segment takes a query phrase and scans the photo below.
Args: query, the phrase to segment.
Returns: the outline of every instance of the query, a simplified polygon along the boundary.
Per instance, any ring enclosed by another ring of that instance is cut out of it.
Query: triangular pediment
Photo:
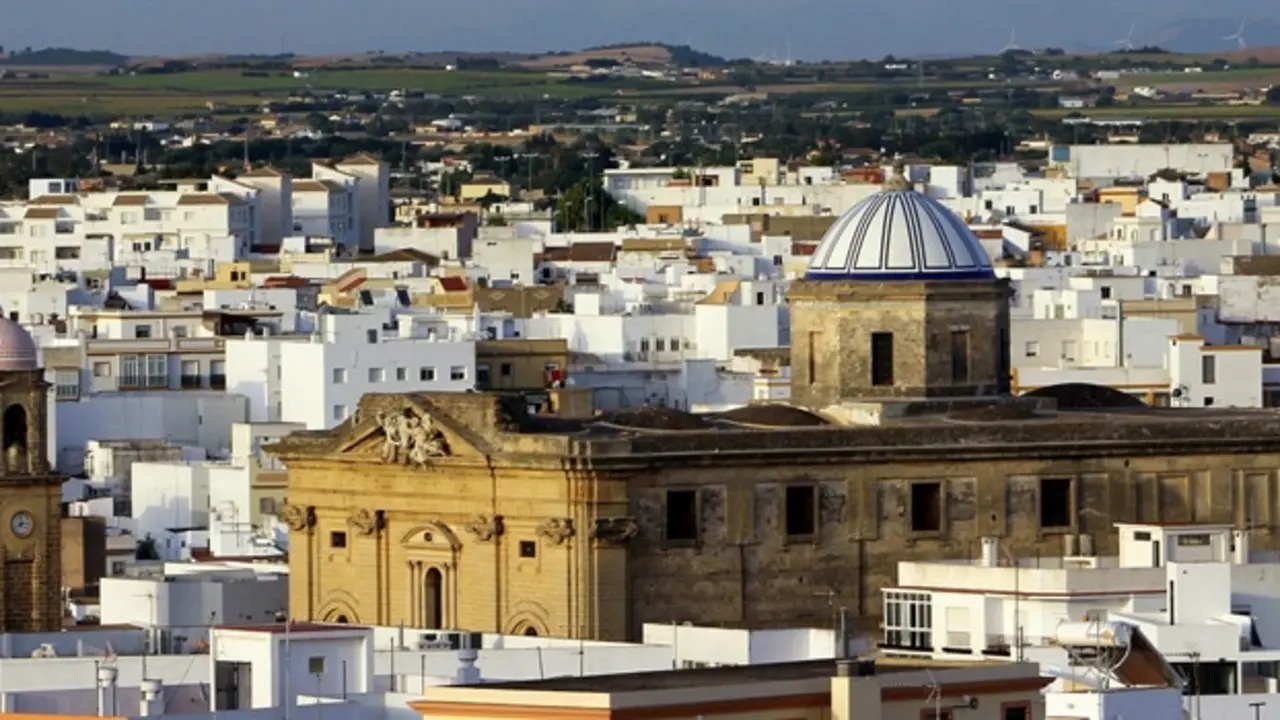
[[[421,397],[410,395],[365,395],[352,418],[339,428],[330,453],[368,457],[371,461],[422,467],[452,457],[488,454],[465,427]]]

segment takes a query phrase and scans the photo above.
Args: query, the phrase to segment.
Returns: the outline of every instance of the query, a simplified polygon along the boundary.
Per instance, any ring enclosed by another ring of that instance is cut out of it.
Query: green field
[[[1224,120],[1233,119],[1252,120],[1272,118],[1280,118],[1280,105],[1267,105],[1226,106],[1214,105],[1205,106],[1195,105],[1159,105],[1136,107],[1119,107],[1072,109],[1037,109],[1029,111],[1034,115],[1047,118],[1064,118],[1074,113],[1080,116],[1094,118],[1124,118],[1158,120],[1198,120],[1213,119]]]
[[[32,80],[0,80],[0,112],[38,111],[94,115],[149,114],[162,115],[203,110],[209,107],[243,106],[287,98],[291,94],[312,91],[343,90],[359,92],[415,90],[431,94],[518,97],[549,97],[569,99],[613,94],[619,86],[605,83],[572,81],[538,72],[514,70],[473,71],[451,71],[428,69],[382,69],[374,70],[316,70],[301,79],[279,74],[266,77],[246,76],[235,70],[225,70],[162,74],[118,75],[65,75]]]

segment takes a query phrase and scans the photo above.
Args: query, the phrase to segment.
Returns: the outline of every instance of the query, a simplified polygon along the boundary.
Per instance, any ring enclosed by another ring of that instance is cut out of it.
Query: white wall
[[[229,452],[231,445],[231,424],[248,421],[248,402],[241,395],[212,391],[158,391],[150,392],[106,393],[89,396],[73,402],[57,402],[51,413],[53,427],[49,438],[51,454],[55,456],[57,469],[64,474],[78,474],[83,471],[85,448],[89,440],[124,440],[155,439],[178,445],[201,447],[214,457]]]

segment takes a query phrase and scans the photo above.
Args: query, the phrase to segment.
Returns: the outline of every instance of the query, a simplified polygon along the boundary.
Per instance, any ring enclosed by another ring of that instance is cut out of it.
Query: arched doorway
[[[524,636],[537,637],[538,633],[537,629],[531,626],[525,629],[523,633]]]
[[[423,598],[424,604],[424,622],[427,627],[433,629],[441,629],[444,623],[443,612],[443,576],[439,569],[432,567],[425,573]]]
[[[334,622],[337,624],[348,624],[348,619],[346,615],[340,614],[336,616]]]

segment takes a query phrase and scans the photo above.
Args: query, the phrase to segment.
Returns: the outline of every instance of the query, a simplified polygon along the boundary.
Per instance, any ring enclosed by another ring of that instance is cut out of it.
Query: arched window
[[[525,629],[523,633],[524,636],[537,637],[538,633],[537,629],[531,626]]]
[[[439,569],[433,567],[426,572],[424,580],[424,620],[427,627],[434,629],[441,629],[444,623],[443,612],[443,576]]]
[[[22,405],[15,404],[8,407],[3,413],[3,445],[5,450],[16,448],[25,451],[27,447],[27,432],[28,422],[26,410]]]

